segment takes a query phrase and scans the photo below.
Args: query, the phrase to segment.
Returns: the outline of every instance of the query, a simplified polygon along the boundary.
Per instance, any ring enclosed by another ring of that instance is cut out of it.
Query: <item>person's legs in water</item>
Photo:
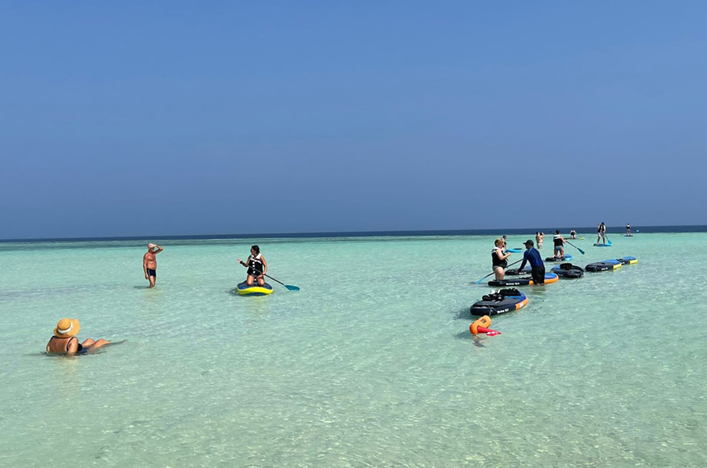
[[[156,279],[156,270],[148,269],[148,277],[150,284],[150,288],[154,288],[155,287]]]
[[[537,267],[533,267],[531,271],[532,279],[533,279],[533,283],[537,285],[544,284],[545,270],[544,266],[541,266]]]
[[[87,351],[91,351],[96,350],[112,342],[106,340],[100,339],[96,341],[88,337],[82,344],[83,350]]]

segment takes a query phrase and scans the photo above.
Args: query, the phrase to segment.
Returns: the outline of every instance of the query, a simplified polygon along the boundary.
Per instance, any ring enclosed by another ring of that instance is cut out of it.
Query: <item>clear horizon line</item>
[[[417,230],[377,231],[330,231],[308,232],[266,233],[227,234],[158,235],[82,237],[26,238],[0,239],[0,243],[43,242],[69,242],[157,240],[161,239],[170,240],[187,240],[268,238],[294,238],[349,237],[383,237],[428,236],[481,235],[495,233],[525,234],[539,231],[552,233],[557,227],[543,229],[534,228],[496,228],[474,229],[439,229]],[[639,232],[642,228],[645,233],[666,232],[672,232],[667,228],[682,228],[679,232],[696,232],[707,231],[707,225],[658,225],[638,227]],[[623,233],[626,226],[608,226],[608,230],[617,229]],[[574,230],[592,230],[595,228],[584,226]],[[572,228],[560,228],[567,231]],[[634,225],[631,232],[636,232]]]

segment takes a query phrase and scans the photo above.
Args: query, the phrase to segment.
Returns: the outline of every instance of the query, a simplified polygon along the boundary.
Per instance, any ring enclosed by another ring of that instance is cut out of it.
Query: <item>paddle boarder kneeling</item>
[[[519,269],[521,271],[528,261],[531,266],[531,273],[534,285],[544,285],[545,281],[545,267],[539,252],[533,247],[535,243],[531,240],[527,240],[524,244],[527,250],[525,251],[523,260]]]
[[[560,234],[560,230],[556,230],[556,233],[553,239],[554,245],[553,259],[564,259],[565,254],[564,253],[564,245],[566,241],[562,235]]]
[[[247,273],[248,274],[246,282],[248,286],[252,286],[256,278],[259,286],[263,286],[265,282],[263,275],[267,273],[267,263],[261,253],[258,245],[253,245],[250,251],[251,253],[246,262],[244,262],[240,259],[237,260],[240,264],[248,268]]]

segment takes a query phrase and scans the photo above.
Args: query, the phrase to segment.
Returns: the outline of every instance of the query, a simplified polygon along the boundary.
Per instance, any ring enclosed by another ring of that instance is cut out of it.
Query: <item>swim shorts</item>
[[[544,284],[545,280],[545,267],[543,266],[540,266],[536,267],[532,267],[531,272],[533,283],[537,285],[538,284]]]
[[[147,269],[147,272],[148,276],[155,277],[156,277],[156,270],[152,269]]]

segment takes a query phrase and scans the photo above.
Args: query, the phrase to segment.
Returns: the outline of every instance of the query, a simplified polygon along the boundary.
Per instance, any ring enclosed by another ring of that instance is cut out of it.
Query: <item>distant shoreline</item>
[[[53,242],[57,243],[90,242],[138,241],[155,240],[165,241],[174,240],[218,240],[241,239],[293,239],[316,238],[375,237],[404,237],[498,235],[530,235],[539,230],[547,234],[553,234],[557,227],[550,228],[530,228],[458,230],[428,230],[406,231],[357,231],[335,232],[283,233],[222,234],[196,235],[155,235],[112,237],[54,238],[4,239],[0,239],[0,243],[42,243]],[[632,234],[655,233],[674,233],[707,232],[707,225],[686,225],[684,226],[632,226]],[[579,235],[590,235],[596,233],[596,227],[574,227]],[[623,235],[625,231],[625,226],[609,226],[608,235]],[[572,227],[560,227],[561,232],[567,234]]]

